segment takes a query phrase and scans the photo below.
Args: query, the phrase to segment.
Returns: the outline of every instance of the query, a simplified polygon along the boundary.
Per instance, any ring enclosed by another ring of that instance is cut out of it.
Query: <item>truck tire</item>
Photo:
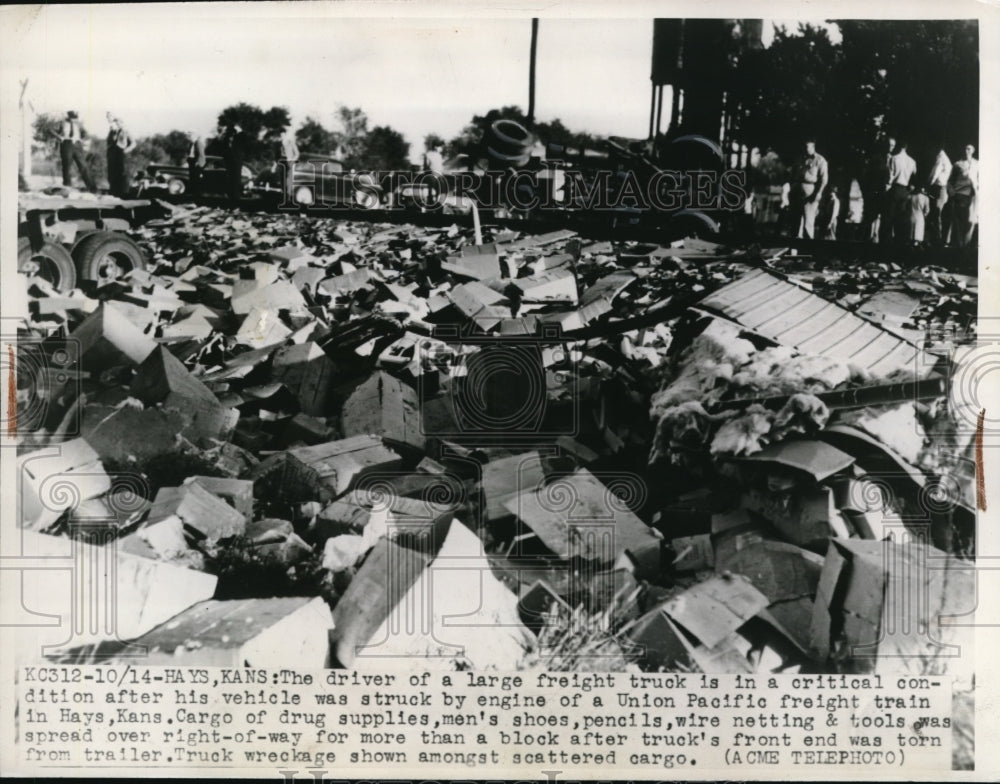
[[[45,280],[58,292],[66,292],[76,287],[77,274],[71,255],[62,245],[49,241],[44,242],[41,248],[33,252],[28,237],[20,237],[18,241],[18,271],[30,277],[36,277]]]
[[[75,258],[77,254],[77,250],[81,244],[91,236],[101,231],[100,229],[93,228],[85,230],[79,231],[76,236],[70,249],[71,256]]]
[[[74,248],[74,258],[79,275],[82,279],[96,282],[99,286],[118,279],[133,270],[144,270],[146,265],[142,251],[135,242],[125,235],[112,232],[100,231],[86,237]]]
[[[498,152],[510,155],[517,155],[522,154],[530,150],[534,143],[534,137],[532,133],[517,121],[506,119],[500,119],[491,124],[489,131],[488,144]]]
[[[524,150],[514,154],[508,154],[497,150],[490,146],[487,146],[487,154],[491,160],[504,166],[511,167],[521,167],[527,164],[530,159],[530,150]]]

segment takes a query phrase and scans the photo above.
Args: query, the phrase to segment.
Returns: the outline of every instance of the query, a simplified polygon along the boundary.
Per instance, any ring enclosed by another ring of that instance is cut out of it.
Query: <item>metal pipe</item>
[[[658,87],[655,83],[652,85],[651,96],[651,107],[649,123],[649,132],[648,137],[651,141],[655,138],[654,127],[657,104],[657,91]]]
[[[662,115],[663,95],[664,85],[659,85],[659,95],[657,103],[656,122],[656,135],[659,135],[662,131]]]
[[[529,126],[533,126],[535,115],[535,92],[537,37],[538,33],[538,18],[533,18],[531,22],[531,37],[530,52],[529,75],[529,102],[528,107],[527,122]]]

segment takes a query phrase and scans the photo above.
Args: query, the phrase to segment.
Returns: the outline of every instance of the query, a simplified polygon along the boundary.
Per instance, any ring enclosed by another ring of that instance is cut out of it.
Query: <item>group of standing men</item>
[[[217,141],[226,172],[226,194],[232,203],[238,204],[243,195],[244,181],[244,164],[246,153],[246,137],[239,124],[231,123],[225,126]],[[201,195],[206,164],[206,148],[204,138],[196,133],[189,133],[191,142],[187,159],[189,168],[189,193],[193,196]],[[290,193],[294,166],[299,157],[299,151],[294,135],[289,129],[274,141],[276,166],[285,165],[286,187]]]
[[[57,136],[59,144],[63,185],[72,186],[72,170],[74,165],[87,190],[95,193],[97,189],[84,152],[84,132],[77,113],[70,109],[63,121]],[[130,175],[127,155],[137,146],[120,119],[109,112],[107,116],[109,131],[107,138],[107,172],[110,194],[125,199],[130,192]],[[244,185],[243,171],[246,152],[246,138],[242,129],[236,122],[225,126],[217,140],[226,171],[226,194],[235,204],[241,199]],[[196,196],[202,193],[207,162],[205,140],[199,133],[189,132],[190,145],[188,155],[189,178],[188,189],[191,195]],[[286,162],[287,179],[290,185],[293,164],[298,158],[299,152],[293,135],[289,130],[277,142],[277,158]]]
[[[941,144],[924,185],[919,184],[916,161],[908,154],[905,142],[887,136],[884,151],[876,155],[870,170],[865,195],[865,224],[871,240],[879,242],[902,241],[924,242],[925,238],[932,244],[965,247],[972,242],[978,222],[979,161],[974,157],[975,147],[970,144],[965,146],[962,158],[952,163]]]
[[[904,141],[887,136],[885,150],[876,155],[864,180],[863,191],[865,232],[872,241],[909,245],[925,243],[966,247],[972,242],[978,222],[977,199],[979,188],[979,165],[973,145],[966,145],[963,158],[952,163],[942,145],[939,149],[929,176],[924,185],[919,182],[916,161],[909,155]],[[788,205],[792,219],[791,229],[798,238],[836,239],[836,227],[841,205],[836,189],[829,186],[829,167],[825,158],[816,151],[815,143],[809,139],[805,146],[805,154],[798,163],[788,195]]]
[[[92,192],[96,191],[96,185],[85,158],[83,147],[84,132],[76,112],[70,109],[62,122],[58,135],[63,183],[66,187],[72,185],[72,166],[75,164],[87,190]],[[124,199],[128,194],[130,177],[127,162],[127,154],[135,148],[135,143],[119,118],[108,111],[107,116],[109,131],[106,142],[107,146],[107,172],[110,194]]]
[[[230,123],[224,127],[222,134],[218,138],[218,142],[226,170],[226,192],[231,201],[238,204],[243,192],[243,170],[246,151],[246,139],[241,127],[235,123]],[[189,170],[188,193],[195,197],[203,194],[205,171],[207,163],[205,140],[199,133],[189,132],[190,145],[187,160]]]

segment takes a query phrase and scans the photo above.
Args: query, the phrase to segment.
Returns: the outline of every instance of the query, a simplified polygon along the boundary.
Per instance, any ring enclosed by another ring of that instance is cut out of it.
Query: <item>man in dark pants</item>
[[[816,151],[815,142],[811,139],[806,141],[804,156],[801,160],[797,169],[798,181],[792,188],[791,196],[796,222],[796,237],[801,238],[812,239],[816,238],[816,219],[825,189],[829,181],[828,161]]]
[[[947,211],[948,194],[947,185],[952,168],[952,163],[945,151],[943,141],[938,147],[938,152],[935,158],[928,181],[928,193],[930,201],[930,210],[927,222],[927,239],[936,246],[942,246],[946,244],[950,233],[950,223]]]
[[[126,155],[134,149],[135,143],[124,127],[120,119],[114,116],[110,112],[106,115],[109,123],[109,133],[107,139],[107,168],[110,194],[120,198],[126,198],[129,190],[129,176]]]
[[[895,154],[891,156],[888,179],[885,187],[887,196],[887,210],[892,239],[898,244],[910,244],[909,229],[911,182],[915,177],[917,169],[914,159],[908,155],[906,140],[898,140]]]
[[[195,132],[189,132],[189,136],[191,140],[188,157],[189,175],[189,192],[192,197],[197,197],[201,194],[202,177],[206,164],[206,149],[204,140],[201,135]]]
[[[71,168],[72,162],[76,163],[80,176],[83,180],[87,189],[92,192],[96,190],[94,181],[84,159],[82,150],[83,132],[76,111],[67,111],[67,118],[63,121],[59,137],[63,182],[64,186],[72,186]]]
[[[880,149],[877,149],[869,163],[863,196],[864,202],[864,223],[868,238],[874,242],[886,242],[891,236],[891,228],[888,210],[887,182],[889,177],[889,169],[892,156],[895,151],[896,141],[892,136],[886,136],[880,143]]]
[[[952,207],[952,221],[953,225],[951,239],[952,247],[967,247],[972,243],[978,222],[977,201],[980,184],[978,159],[974,158],[975,147],[970,144],[965,146],[964,157],[954,163],[948,182],[949,201]]]
[[[242,170],[245,152],[244,136],[241,127],[237,124],[227,125],[221,139],[224,160],[227,172],[227,191],[230,201],[234,206],[238,205],[242,196],[243,185],[242,180]]]

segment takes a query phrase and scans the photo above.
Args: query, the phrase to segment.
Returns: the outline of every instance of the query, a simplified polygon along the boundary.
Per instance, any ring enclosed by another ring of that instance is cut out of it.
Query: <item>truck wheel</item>
[[[144,270],[146,265],[142,251],[136,243],[128,237],[117,233],[101,231],[87,237],[77,245],[74,251],[74,257],[80,277],[86,280],[94,281],[100,286],[121,278],[133,270]]]
[[[530,150],[526,150],[513,154],[507,154],[497,150],[487,145],[487,155],[494,161],[508,167],[520,167],[526,165],[530,159]]]
[[[100,229],[93,228],[83,231],[79,231],[74,239],[70,252],[74,259],[77,255],[77,250],[84,241],[94,234],[100,233]]]
[[[359,190],[355,190],[353,195],[354,205],[364,210],[368,210],[377,209],[380,205],[380,201],[377,195],[369,191]]]
[[[41,278],[51,285],[56,291],[63,292],[69,291],[76,286],[77,274],[71,255],[63,246],[47,240],[38,251],[32,251],[29,237],[21,237],[18,241],[18,271],[32,278]]]
[[[534,142],[533,134],[522,125],[516,121],[504,119],[499,119],[492,124],[489,130],[490,138],[487,142],[498,152],[510,155],[522,155],[530,150]]]

